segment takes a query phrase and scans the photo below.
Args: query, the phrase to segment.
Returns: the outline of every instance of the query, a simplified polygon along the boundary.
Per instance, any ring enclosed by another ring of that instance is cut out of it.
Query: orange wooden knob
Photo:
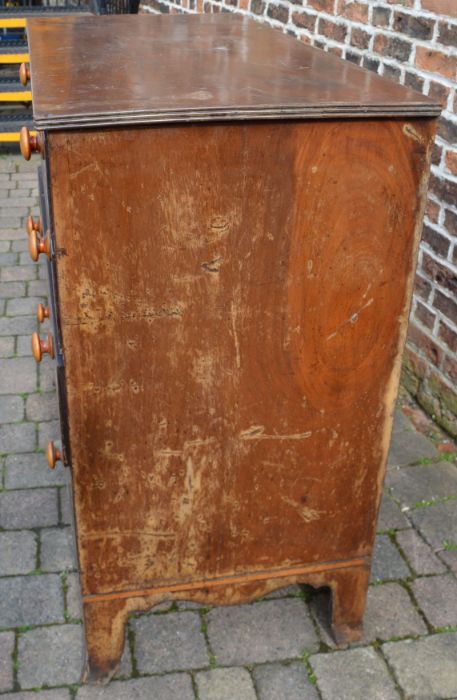
[[[27,85],[30,80],[30,69],[29,64],[28,64],[24,62],[20,65],[19,74],[20,81],[23,86],[27,86]]]
[[[29,243],[28,247],[30,256],[33,261],[37,262],[40,254],[46,254],[49,260],[51,257],[50,239],[48,234],[43,237],[39,237],[38,233],[35,229],[29,236]]]
[[[37,306],[37,319],[40,324],[44,322],[45,319],[50,317],[50,314],[49,307],[45,307],[41,302]]]
[[[54,344],[52,335],[48,334],[46,341],[40,338],[37,332],[32,333],[32,340],[31,344],[33,356],[37,363],[41,362],[43,354],[49,354],[51,358],[55,358],[54,349]]]
[[[26,161],[30,160],[32,153],[36,152],[41,153],[42,151],[42,144],[39,135],[31,135],[27,127],[22,127],[20,133],[20,149],[23,156]]]
[[[47,447],[47,459],[48,465],[50,469],[55,469],[57,462],[62,460],[62,456],[60,450],[57,449],[52,441],[49,441]]]
[[[27,220],[26,228],[29,236],[35,231],[41,233],[42,231],[42,225],[40,217],[39,219],[38,217],[35,221],[32,216],[29,216]]]

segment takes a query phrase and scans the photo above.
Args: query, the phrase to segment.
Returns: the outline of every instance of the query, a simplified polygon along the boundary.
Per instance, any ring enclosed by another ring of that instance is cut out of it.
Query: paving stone
[[[302,662],[293,662],[289,664],[267,664],[255,667],[253,671],[254,680],[258,695],[259,700],[278,700],[283,697],[286,700],[318,700],[317,692],[313,685],[309,681],[305,667]]]
[[[443,575],[416,579],[412,584],[412,589],[419,605],[423,611],[431,625],[435,627],[443,627],[451,625],[457,625],[457,580],[450,574],[444,576]]]
[[[36,313],[36,309],[38,304],[45,301],[43,297],[31,297],[8,299],[7,306],[7,315],[11,316],[24,315],[32,315]]]
[[[28,335],[30,339],[32,333],[36,330],[36,318],[31,316],[9,317],[0,317],[0,336]]]
[[[47,465],[46,456],[42,453],[34,453],[23,453],[13,454],[6,457],[5,468],[5,487],[8,489],[19,489],[46,486],[52,486],[61,485],[66,483],[66,477],[65,468],[59,463],[55,470],[50,470]]]
[[[0,252],[3,253],[7,252],[11,249],[10,248],[11,245],[9,241],[0,241]]]
[[[76,700],[195,700],[190,675],[183,673],[144,678],[121,682],[112,682],[106,687],[84,686],[78,689]]]
[[[342,651],[311,656],[309,660],[317,679],[317,684],[323,700],[384,700],[399,700],[399,695],[389,674],[387,667],[375,651],[371,648],[359,648]]]
[[[445,542],[449,540],[457,544],[457,501],[449,501],[431,506],[418,509],[411,511],[409,515],[414,524],[426,540],[432,547],[436,551],[442,550]]]
[[[403,529],[411,527],[411,526],[407,519],[398,506],[388,495],[384,494],[381,503],[378,519],[377,530],[378,532]]]
[[[199,700],[240,700],[257,700],[255,691],[251,677],[246,669],[242,668],[218,668],[196,674],[196,681],[198,690]]]
[[[207,616],[209,641],[218,663],[225,665],[242,665],[300,657],[305,650],[311,651],[317,647],[318,642],[310,616],[304,603],[299,599],[282,599],[271,601],[265,601],[250,605],[222,607],[213,609]]]
[[[39,370],[39,387],[42,392],[49,392],[55,390],[56,384],[55,376],[56,378],[55,366],[52,361],[40,363]]]
[[[9,423],[0,425],[0,453],[10,453],[20,451],[34,450],[36,443],[36,426],[32,423]]]
[[[2,229],[0,226],[0,240],[16,240],[23,239],[24,235],[24,231],[19,228]],[[1,195],[1,187],[0,189],[0,197]]]
[[[41,532],[41,548],[40,553],[41,569],[44,571],[58,571],[74,569],[75,565],[74,547],[73,534],[70,528],[59,528],[43,529]]]
[[[59,415],[58,402],[56,392],[52,392],[31,394],[27,397],[26,404],[26,414],[27,420],[38,421],[49,421],[58,419]]]
[[[28,291],[31,296],[40,296],[46,299],[46,304],[47,302],[48,290],[48,286],[47,281],[43,280],[35,280],[37,281],[32,281],[28,283]]]
[[[430,441],[420,433],[403,431],[393,433],[388,460],[388,466],[403,466],[415,463],[422,459],[426,458],[435,459],[439,457],[439,453]]]
[[[3,282],[12,281],[24,281],[36,279],[36,267],[27,265],[25,266],[13,265],[15,266],[6,266],[1,268],[1,279]],[[17,228],[21,224],[17,221]],[[0,223],[0,228],[2,227]]]
[[[70,690],[65,688],[57,688],[59,689],[44,690],[36,692],[26,692],[8,693],[1,696],[1,700],[70,700]]]
[[[14,679],[13,674],[13,666],[12,655],[15,643],[15,636],[13,632],[4,632],[0,634],[0,692],[8,691],[13,689],[13,683]]]
[[[64,604],[60,578],[57,574],[41,574],[43,575],[11,577],[0,579],[0,627],[18,627],[28,625],[36,625],[63,622]]]
[[[14,347],[15,343],[13,337],[0,337],[0,358],[6,358],[11,357],[14,353]]]
[[[414,428],[409,418],[399,409],[397,409],[394,415],[393,432],[397,433],[405,431],[414,431]]]
[[[457,633],[435,635],[419,640],[409,640],[388,643],[383,646],[383,650],[406,696],[412,700],[437,700],[457,695]]]
[[[0,282],[0,298],[13,298],[24,297],[26,292],[25,283],[20,281],[13,282]]]
[[[67,577],[67,611],[72,620],[80,620],[82,617],[82,608],[80,586],[78,573],[69,573]]]
[[[0,423],[11,423],[23,420],[24,414],[24,400],[19,396],[10,395],[12,396],[3,396],[0,400]]]
[[[448,497],[457,497],[457,466],[447,462],[440,462],[432,465],[399,468],[390,470],[386,479],[386,484],[392,496],[406,506],[414,507],[422,503]]]
[[[176,670],[200,668],[210,665],[206,647],[205,640],[200,628],[200,618],[197,613],[187,612],[157,616],[151,615],[133,620],[131,626],[135,633],[135,653],[138,670],[142,673],[159,673]]]
[[[17,240],[12,242],[11,250],[14,252],[20,252],[27,251],[28,249],[28,242],[27,238],[23,237],[25,238],[22,240]],[[11,201],[16,201],[13,197]]]
[[[455,574],[457,574],[457,551],[452,550],[450,551],[444,551],[440,552],[440,557]]]
[[[22,530],[24,531],[0,532],[0,576],[5,576],[21,574],[26,574],[36,569],[37,539],[35,533],[30,531]]]
[[[381,535],[376,537],[373,555],[373,560],[370,581],[401,579],[410,575],[410,571],[401,556],[398,550],[387,535]]]
[[[30,333],[26,335],[18,335],[16,342],[16,355],[19,357],[31,357],[32,355],[31,342],[31,338]]]
[[[49,686],[78,683],[80,679],[83,663],[82,625],[57,625],[50,627],[40,628],[21,634],[18,646],[18,657],[19,663],[18,680],[22,689],[41,687],[45,685]]]
[[[276,590],[265,596],[265,599],[275,599],[293,596],[296,597],[302,593],[302,589],[300,585],[291,585],[289,586],[283,587]]]
[[[444,572],[447,569],[434,553],[432,549],[423,540],[414,529],[411,529],[396,533],[396,539],[408,560],[411,567],[416,574],[420,575],[424,575]]]
[[[4,359],[0,360],[0,394],[15,394],[23,392],[35,392],[37,380],[36,363],[32,358],[15,358],[11,359]]]
[[[17,254],[13,252],[0,252],[0,267],[6,266],[15,265],[17,261]]]
[[[60,440],[61,436],[60,429],[60,423],[59,419],[54,421],[48,421],[42,422],[38,424],[38,445],[39,449],[46,450],[47,445],[50,440],[55,441]]]
[[[56,489],[48,488],[40,489],[8,491],[0,493],[0,527],[7,529],[23,529],[39,527],[53,526],[58,524],[57,496]]]
[[[73,521],[72,510],[70,495],[70,489],[68,485],[63,486],[65,487],[59,489],[60,500],[61,522],[62,524],[71,525]]]

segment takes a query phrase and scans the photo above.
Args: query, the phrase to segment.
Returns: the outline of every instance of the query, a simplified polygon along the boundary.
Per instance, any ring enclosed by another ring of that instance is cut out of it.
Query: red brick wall
[[[341,57],[433,97],[441,102],[444,110],[439,124],[433,161],[407,348],[405,355],[403,381],[422,405],[452,434],[457,435],[457,96],[457,0],[144,0],[143,10],[153,12],[235,12],[245,14],[295,36],[300,40]]]

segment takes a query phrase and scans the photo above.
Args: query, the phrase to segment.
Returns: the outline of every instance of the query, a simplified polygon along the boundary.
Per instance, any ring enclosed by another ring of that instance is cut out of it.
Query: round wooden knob
[[[50,239],[47,233],[46,236],[42,237],[39,236],[37,231],[35,229],[29,236],[29,242],[28,247],[30,256],[33,261],[37,262],[40,254],[46,254],[49,260],[51,257],[51,252]]]
[[[47,447],[47,459],[48,465],[50,469],[55,469],[57,462],[62,460],[62,456],[60,450],[57,449],[52,441],[49,441]]]
[[[33,232],[37,232],[41,233],[42,231],[42,225],[40,217],[35,220],[31,215],[27,219],[26,229],[29,236],[32,235]]]
[[[24,62],[20,66],[19,72],[19,76],[21,84],[25,87],[28,83],[30,80],[30,69],[29,64],[28,64]]]
[[[26,161],[30,160],[32,153],[36,152],[41,153],[42,151],[42,144],[39,135],[31,135],[27,127],[22,127],[20,133],[20,149],[23,156]]]
[[[40,324],[44,322],[44,320],[50,317],[50,314],[49,307],[45,307],[41,302],[37,306],[37,319]]]
[[[37,332],[32,333],[32,339],[31,343],[32,351],[33,356],[37,363],[41,362],[43,354],[49,354],[51,358],[55,358],[54,349],[54,344],[52,335],[48,334],[46,341],[40,338]]]

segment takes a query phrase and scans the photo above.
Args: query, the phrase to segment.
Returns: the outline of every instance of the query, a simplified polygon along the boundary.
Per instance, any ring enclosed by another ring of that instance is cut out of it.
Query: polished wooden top
[[[418,93],[398,85],[264,25],[243,17],[227,13],[214,15],[65,17],[28,20],[34,117],[38,128],[51,128],[134,123],[254,119],[438,115],[439,105]]]

